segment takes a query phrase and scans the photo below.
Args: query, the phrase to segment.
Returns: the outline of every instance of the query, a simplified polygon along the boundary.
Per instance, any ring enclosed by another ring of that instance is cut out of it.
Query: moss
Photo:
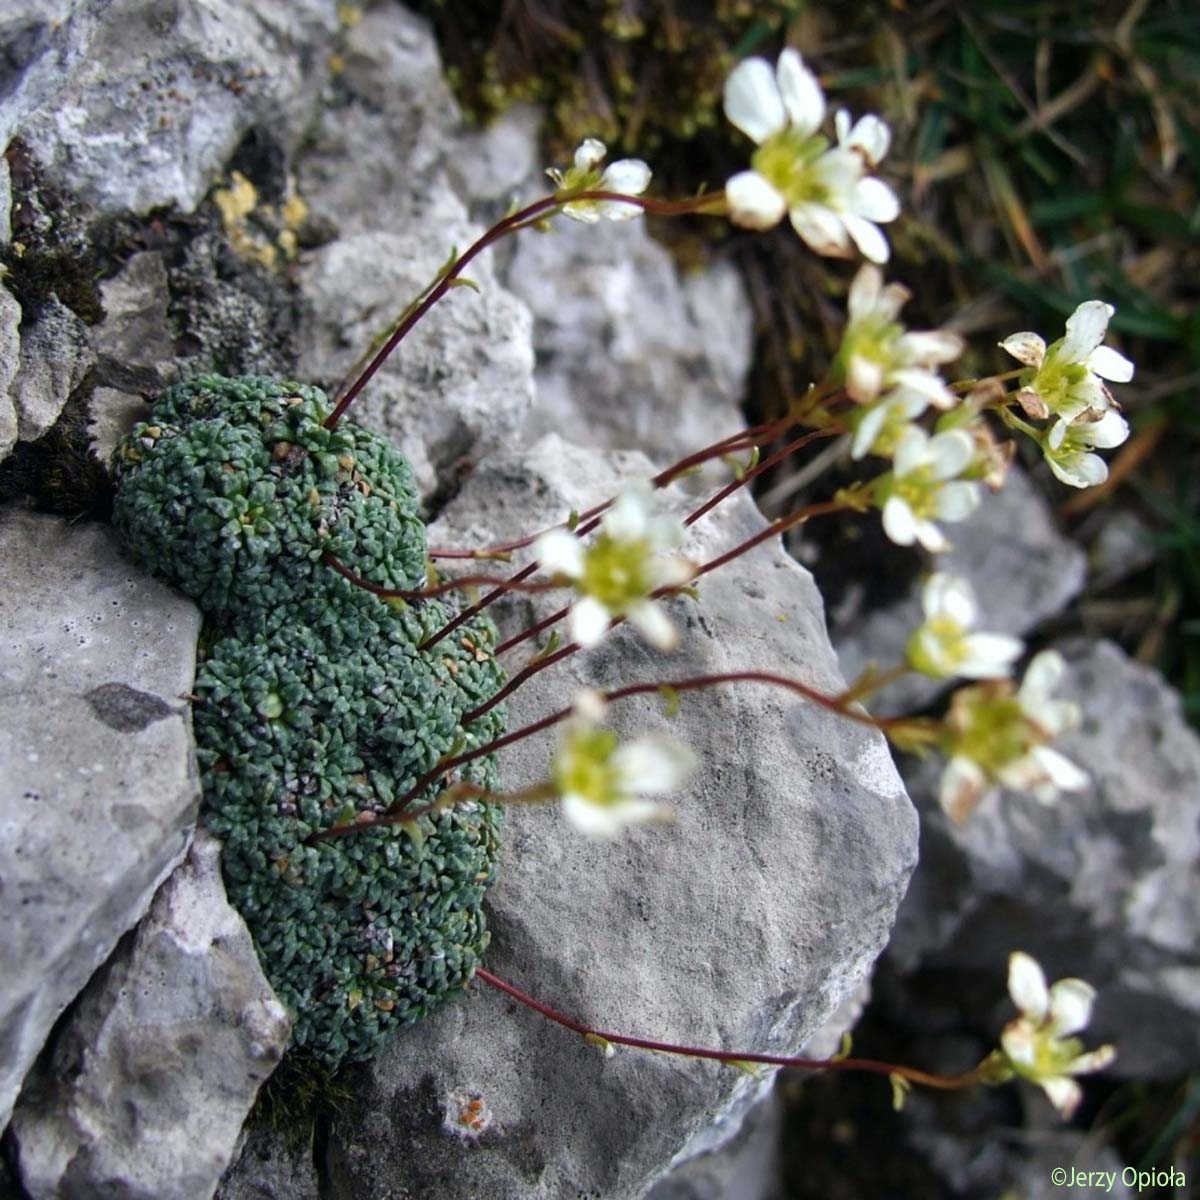
[[[96,325],[105,317],[97,284],[99,273],[94,248],[78,216],[79,206],[68,202],[45,178],[20,138],[14,139],[5,153],[12,181],[11,241],[0,247],[0,260],[4,267],[4,284],[21,304],[24,323],[32,320],[53,295],[89,325]]]
[[[640,0],[544,0],[536,5],[464,7],[444,0],[422,0],[415,6],[433,21],[451,81],[467,112],[484,120],[522,99],[547,105],[549,148],[562,158],[586,135],[598,136],[622,151],[655,156],[656,168],[662,164],[657,151],[666,143],[690,142],[719,127],[723,84],[728,69],[739,56],[777,32],[800,5],[793,0],[704,0],[687,4],[647,3]],[[686,189],[695,185],[697,164],[693,153]]]
[[[421,822],[423,837],[389,826],[309,845],[311,833],[385,810],[442,757],[490,741],[504,729],[500,707],[467,724],[462,717],[498,690],[504,675],[489,653],[496,632],[485,620],[465,625],[464,636],[422,651],[421,645],[449,616],[440,603],[394,606],[351,584],[321,559],[326,551],[385,587],[417,587],[425,566],[425,536],[408,465],[384,440],[348,421],[326,430],[327,400],[318,389],[256,377],[204,376],[168,390],[115,452],[114,522],[140,563],[196,599],[208,617],[195,688],[194,724],[205,797],[204,821],[223,841],[227,892],[247,921],[271,984],[296,1017],[292,1040],[325,1069],[374,1056],[397,1028],[416,1020],[470,978],[489,940],[482,902],[495,873],[499,813],[492,805],[464,805]],[[472,782],[495,787],[495,764],[484,758],[462,772]]]
[[[93,374],[89,372],[68,399],[55,424],[36,441],[18,443],[0,465],[0,502],[14,501],[28,505],[38,511],[54,513],[72,518],[88,517],[107,518],[111,506],[112,490],[108,474],[103,465],[91,452],[88,405],[94,386]]]

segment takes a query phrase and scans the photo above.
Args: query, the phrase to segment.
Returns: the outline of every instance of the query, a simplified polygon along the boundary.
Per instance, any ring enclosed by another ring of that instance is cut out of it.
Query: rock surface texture
[[[666,249],[649,237],[642,222],[585,226],[562,220],[550,236],[523,234],[505,274],[507,285],[530,306],[535,322],[537,400],[526,427],[531,435],[552,431],[579,442],[620,449],[637,448],[665,464],[735,432],[745,424],[738,407],[749,366],[752,341],[750,308],[735,269],[724,263],[683,279]]]
[[[745,685],[689,697],[672,723],[655,700],[614,705],[613,726],[623,733],[668,728],[700,753],[705,766],[678,804],[678,821],[610,844],[588,843],[549,809],[511,811],[501,877],[493,893],[489,969],[577,1017],[604,1027],[670,1040],[795,1052],[864,976],[883,942],[915,856],[914,818],[880,737],[771,690]],[[464,999],[430,1018],[414,1037],[399,1038],[365,1073],[357,1109],[334,1121],[323,1161],[345,1196],[410,1195],[637,1198],[754,1085],[726,1068],[621,1050],[611,1058],[476,982]],[[775,545],[765,545],[739,562],[739,569],[705,577],[702,602],[678,601],[671,612],[684,631],[680,651],[664,658],[627,632],[528,684],[512,698],[510,728],[569,705],[577,689],[740,669],[783,670],[831,691],[840,685],[811,578]],[[651,468],[641,455],[599,456],[549,436],[526,452],[484,462],[430,535],[439,544],[478,544],[518,529],[536,529],[607,496]],[[761,527],[761,518],[742,500],[698,525],[688,550],[704,559]],[[511,747],[500,763],[506,787],[520,787],[545,777],[552,740],[543,736]],[[478,1137],[462,1127],[461,1106],[478,1096],[489,1116]],[[529,606],[513,600],[501,628],[514,630]]]
[[[220,843],[200,830],[185,862],[159,890],[145,919],[86,989],[70,1021],[30,1080],[12,1122],[23,1183],[33,1200],[68,1195],[100,1195],[122,1200],[184,1200],[211,1195],[261,1083],[271,1074],[285,1050],[291,1021],[265,980],[243,919],[227,904],[220,872]]]
[[[612,1058],[477,984],[353,1076],[356,1100],[297,1154],[266,1130],[254,1130],[218,1186],[244,1113],[283,1036],[278,1010],[253,975],[204,851],[162,888],[150,919],[112,953],[184,852],[198,801],[186,720],[199,620],[193,608],[121,560],[109,531],[2,512],[6,590],[0,762],[12,766],[0,831],[0,906],[11,929],[0,987],[0,1125],[56,1019],[107,959],[30,1083],[12,1136],[31,1195],[222,1196],[640,1197],[674,1165],[732,1131],[762,1086],[726,1068],[622,1051]],[[37,17],[1,24],[14,84],[0,103],[0,129],[20,136],[34,169],[13,173],[14,209],[71,256],[100,228],[137,230],[105,263],[90,309],[62,286],[31,305],[0,293],[0,445],[38,433],[81,398],[102,454],[128,429],[146,394],[201,367],[238,371],[265,366],[334,386],[446,258],[477,235],[470,206],[495,207],[537,167],[536,123],[526,111],[494,135],[464,135],[427,26],[393,3],[372,4],[353,22],[330,0],[165,6],[146,0],[60,0]],[[748,685],[689,698],[672,726],[706,761],[674,824],[607,846],[583,841],[551,809],[515,812],[508,822],[486,966],[567,1012],[616,1029],[690,1042],[796,1052],[861,981],[883,944],[915,857],[915,817],[880,737],[770,689]],[[470,266],[481,293],[455,292],[404,345],[353,412],[409,455],[425,500],[448,509],[432,540],[473,546],[549,525],[654,469],[642,454],[595,455],[594,447],[647,448],[662,464],[734,429],[752,318],[735,276],[723,267],[685,280],[643,230],[566,230]],[[671,608],[686,635],[679,655],[659,657],[627,631],[516,693],[510,727],[569,704],[577,688],[741,668],[782,670],[831,691],[841,686],[812,579],[770,542]],[[691,552],[709,557],[762,526],[743,497],[696,526]],[[552,736],[513,747],[503,765],[508,788],[544,778]],[[614,710],[617,729],[667,728],[657,701]],[[289,196],[300,201],[272,255],[253,239]],[[544,607],[518,599],[497,607],[510,630]],[[462,169],[470,153],[493,154],[505,171]],[[464,1125],[478,1097],[487,1126],[477,1134]]]
[[[6,582],[0,593],[0,793],[0,916],[5,931],[0,970],[0,1121],[6,1121],[22,1080],[62,1011],[147,907],[156,888],[185,852],[199,801],[185,697],[192,683],[199,619],[192,604],[133,569],[120,553],[114,533],[98,525],[73,527],[58,519],[5,510],[0,511],[0,555]]]
[[[1024,636],[1049,617],[1061,612],[1082,589],[1086,572],[1083,550],[1057,530],[1050,506],[1025,473],[1014,466],[1000,492],[988,495],[973,515],[951,529],[952,548],[936,558],[935,569],[965,578],[973,587],[978,607],[976,630]],[[903,599],[860,616],[850,604],[834,623],[833,635],[843,673],[852,680],[872,661],[884,667],[903,661],[906,641],[923,620],[919,580]],[[882,692],[872,711],[891,713],[910,712],[930,702],[946,685],[912,674]]]
[[[395,7],[370,9],[346,37],[340,101],[323,109],[298,172],[301,190],[316,219],[336,226],[339,237],[302,258],[299,283],[305,298],[297,371],[306,379],[332,388],[348,375],[375,338],[399,318],[409,301],[428,285],[454,246],[461,252],[484,231],[469,221],[466,207],[448,183],[446,169],[458,130],[458,115],[427,26]],[[467,269],[479,292],[463,289],[441,301],[382,368],[354,410],[355,419],[383,434],[409,459],[424,494],[451,485],[456,475],[518,428],[533,399],[529,311],[497,283],[488,254]]]
[[[1012,948],[1023,948],[1044,964],[1052,978],[1077,974],[1099,988],[1099,1001],[1089,1032],[1096,1042],[1115,1042],[1120,1050],[1113,1071],[1133,1077],[1170,1076],[1200,1066],[1200,893],[1195,884],[1200,865],[1200,741],[1184,720],[1178,695],[1156,673],[1133,662],[1113,643],[1073,643],[1061,647],[1070,668],[1060,690],[1083,705],[1083,726],[1060,741],[1062,751],[1092,775],[1091,787],[1046,807],[1028,796],[993,795],[962,828],[952,825],[935,805],[936,771],[921,766],[908,774],[909,786],[922,811],[922,862],[903,907],[888,955],[898,967],[994,971]]]

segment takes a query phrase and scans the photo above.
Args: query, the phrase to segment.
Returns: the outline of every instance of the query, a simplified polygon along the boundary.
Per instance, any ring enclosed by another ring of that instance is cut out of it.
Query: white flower
[[[926,395],[902,387],[881,397],[868,406],[851,410],[845,418],[853,433],[851,445],[851,459],[858,460],[870,453],[886,456],[892,454],[905,433],[928,406],[929,401]]]
[[[620,745],[615,733],[595,727],[604,714],[603,700],[594,692],[584,692],[576,699],[576,714],[564,729],[564,736],[551,762],[551,778],[562,799],[564,816],[583,833],[595,837],[613,837],[627,826],[669,817],[670,807],[641,797],[666,793],[680,788],[697,765],[692,750],[672,738],[651,735]]]
[[[860,404],[872,402],[885,390],[901,387],[924,396],[927,402],[945,410],[957,401],[933,368],[960,357],[964,344],[958,335],[944,331],[908,332],[896,318],[911,294],[904,286],[895,283],[884,286],[882,273],[874,265],[862,265],[851,284],[847,302],[848,320],[836,363],[849,395]]]
[[[979,484],[955,478],[971,465],[974,455],[974,440],[965,430],[953,430],[930,436],[917,426],[904,431],[896,446],[892,472],[880,481],[883,527],[889,538],[899,545],[910,545],[917,541],[931,552],[945,551],[950,545],[934,520],[961,521],[971,514],[979,502]]]
[[[862,118],[852,129],[843,113],[838,118],[839,146],[830,149],[829,140],[817,132],[825,116],[825,99],[819,83],[795,50],[787,49],[780,55],[774,72],[764,58],[746,59],[732,71],[725,84],[724,105],[727,118],[757,144],[750,169],[732,177],[725,188],[732,221],[757,230],[773,227],[787,212],[797,233],[819,254],[848,257],[852,242],[870,261],[883,262],[889,257],[889,245],[875,223],[888,223],[899,214],[899,202],[889,186],[866,173],[886,151],[890,135],[879,117]]]
[[[1040,803],[1052,803],[1060,791],[1077,791],[1087,786],[1089,776],[1046,742],[1079,724],[1080,712],[1077,704],[1052,696],[1066,667],[1058,652],[1042,651],[1030,663],[1019,689],[1015,691],[1010,680],[998,680],[959,689],[954,695],[943,728],[942,748],[949,760],[939,787],[941,805],[955,821],[962,820],[972,811],[990,786],[996,785],[1031,793]]]
[[[597,139],[588,137],[582,142],[574,154],[573,166],[564,173],[552,167],[546,172],[555,183],[559,192],[595,191],[599,190],[634,195],[642,195],[650,181],[651,171],[645,162],[635,159],[623,159],[609,165],[601,172],[599,168],[607,153],[605,144]],[[623,221],[634,219],[642,213],[641,206],[606,200],[583,200],[566,203],[562,211],[571,218],[586,223],[594,223],[600,220]]]
[[[1113,349],[1102,345],[1109,320],[1116,309],[1098,299],[1081,304],[1066,322],[1066,336],[1047,347],[1042,338],[1034,332],[1020,332],[1007,338],[999,345],[1030,369],[1022,374],[1017,399],[1029,415],[1041,419],[1054,415],[1069,423],[1078,419],[1097,420],[1110,406],[1113,399],[1103,381],[1128,382],[1134,374],[1134,364]]]
[[[532,548],[545,571],[572,581],[580,597],[570,610],[569,627],[572,639],[585,648],[598,644],[614,618],[625,616],[655,648],[670,650],[677,644],[677,633],[661,608],[648,597],[660,588],[681,586],[695,576],[695,566],[685,558],[664,552],[679,548],[685,536],[682,524],[672,517],[653,515],[653,489],[645,482],[623,493],[604,516],[598,537],[587,546],[565,529],[555,529],[539,537]]]
[[[1089,452],[1094,448],[1109,449],[1121,444],[1129,437],[1129,427],[1123,418],[1113,409],[1108,409],[1098,421],[1080,421],[1069,423],[1061,418],[1055,422],[1042,442],[1043,455],[1051,470],[1060,481],[1073,487],[1084,488],[1102,484],[1108,477],[1107,463],[1097,455]]]
[[[1079,978],[1062,979],[1048,989],[1042,967],[1030,956],[1017,950],[1009,958],[1008,992],[1021,1015],[1006,1026],[1001,1036],[1001,1052],[1014,1072],[1039,1084],[1064,1118],[1071,1118],[1081,1098],[1081,1089],[1073,1077],[1105,1069],[1115,1058],[1115,1048],[1107,1045],[1085,1053],[1080,1039],[1070,1036],[1084,1029],[1090,1020],[1096,993],[1093,987]]]
[[[1008,675],[1013,662],[1020,656],[1023,646],[1019,639],[1007,635],[967,632],[978,614],[972,590],[966,580],[938,572],[930,576],[921,591],[925,620],[908,641],[907,656],[912,667],[933,678],[946,679],[956,675],[971,678],[990,678]]]

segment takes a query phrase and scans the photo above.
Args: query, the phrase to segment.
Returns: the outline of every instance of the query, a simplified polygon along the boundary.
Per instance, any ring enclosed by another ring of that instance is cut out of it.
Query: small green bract
[[[419,822],[423,838],[389,825],[309,845],[311,833],[385,810],[444,756],[490,742],[504,730],[502,706],[465,725],[462,716],[497,693],[504,676],[490,652],[496,637],[490,621],[475,619],[425,651],[418,647],[449,618],[442,604],[387,602],[355,586],[323,561],[325,551],[382,587],[412,589],[422,585],[426,556],[425,532],[408,464],[384,439],[347,421],[327,430],[328,400],[318,388],[256,377],[202,376],[168,390],[114,452],[114,522],[137,561],[196,600],[206,615],[193,712],[207,826],[223,840],[226,889],[248,923],[270,982],[295,1016],[293,1041],[329,1067],[373,1057],[397,1028],[419,1018],[470,977],[489,941],[482,901],[495,875],[499,810],[484,803],[465,804]],[[465,767],[460,778],[494,789],[495,765],[488,757]]]

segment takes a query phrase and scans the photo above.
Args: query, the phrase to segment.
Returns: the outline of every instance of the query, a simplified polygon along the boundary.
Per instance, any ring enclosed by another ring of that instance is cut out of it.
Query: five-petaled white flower
[[[573,165],[565,173],[555,168],[548,168],[547,173],[556,185],[558,194],[585,191],[606,191],[634,195],[642,195],[649,183],[652,174],[646,163],[637,159],[623,159],[608,165],[601,171],[600,166],[607,154],[605,143],[590,137],[585,139],[575,151]],[[580,200],[564,204],[562,211],[569,217],[585,223],[595,223],[600,220],[621,221],[634,219],[643,213],[640,206],[613,200]]]
[[[612,619],[625,616],[654,647],[668,651],[677,644],[677,632],[659,605],[648,597],[658,589],[682,586],[695,576],[695,566],[684,557],[667,553],[681,546],[686,532],[677,518],[653,514],[653,488],[644,482],[624,492],[604,516],[599,533],[589,546],[561,527],[543,534],[534,544],[533,550],[545,571],[572,582],[579,596],[569,614],[570,637],[582,647],[595,646],[603,637]]]
[[[956,478],[971,466],[975,453],[974,440],[966,430],[956,429],[929,436],[923,429],[914,426],[906,429],[897,442],[893,462],[893,470],[879,480],[877,503],[881,504],[883,526],[888,538],[900,545],[912,545],[915,541],[931,552],[945,551],[950,545],[935,521],[960,521],[970,515],[979,503],[979,487],[977,483]]]
[[[1097,421],[1078,421],[1071,423],[1058,419],[1042,440],[1043,455],[1051,470],[1060,481],[1073,487],[1084,488],[1100,485],[1108,478],[1108,468],[1103,458],[1090,452],[1094,448],[1109,449],[1122,444],[1129,436],[1129,426],[1115,410],[1110,409]]]
[[[973,591],[966,580],[939,572],[929,577],[921,591],[925,620],[910,638],[907,647],[908,662],[917,670],[935,679],[944,679],[959,676],[970,678],[992,678],[1008,675],[1012,664],[1021,654],[1023,646],[1019,639],[1006,635],[968,632],[978,613]]]
[[[642,797],[676,791],[696,767],[696,757],[690,749],[673,738],[651,735],[621,745],[615,732],[595,727],[604,716],[604,701],[596,692],[586,691],[577,696],[574,716],[565,726],[563,738],[551,762],[552,783],[562,799],[564,816],[583,833],[595,837],[613,837],[630,825],[665,819],[671,814],[669,806]]]
[[[1116,1058],[1115,1048],[1109,1044],[1085,1053],[1082,1042],[1073,1036],[1089,1023],[1096,994],[1093,987],[1081,979],[1065,978],[1048,987],[1041,966],[1030,956],[1018,950],[1009,957],[1008,992],[1021,1015],[1006,1026],[1001,1035],[1001,1052],[1012,1071],[1040,1085],[1061,1115],[1069,1120],[1081,1100],[1081,1087],[1072,1077],[1105,1069]]]
[[[891,137],[887,127],[878,117],[868,116],[851,126],[847,115],[837,115],[838,146],[831,147],[828,139],[817,132],[825,117],[826,101],[819,83],[794,49],[782,52],[774,70],[764,58],[745,59],[732,71],[725,84],[724,105],[727,118],[757,144],[749,169],[730,178],[725,191],[732,221],[750,228],[765,229],[775,226],[787,212],[797,232],[816,253],[848,258],[852,242],[870,261],[885,262],[890,255],[888,243],[876,224],[894,221],[901,207],[890,187],[867,173],[885,154]]]
[[[882,273],[875,265],[863,264],[851,284],[847,300],[848,319],[836,365],[849,396],[862,405],[875,401],[884,390],[900,388],[925,396],[926,402],[943,409],[952,407],[957,399],[933,368],[960,357],[964,343],[958,335],[945,331],[908,332],[896,318],[911,294],[907,288],[895,283],[884,286]]]
[[[1076,703],[1052,697],[1066,667],[1058,652],[1046,650],[1033,657],[1020,686],[1015,692],[1010,680],[996,680],[959,689],[953,696],[943,727],[942,748],[948,760],[940,785],[940,803],[954,821],[962,821],[976,806],[991,784],[1030,793],[1042,803],[1052,803],[1060,791],[1079,791],[1088,785],[1088,775],[1047,743],[1060,734],[1079,725],[1080,711]]]
[[[1066,335],[1048,347],[1038,333],[1019,332],[1001,341],[1000,346],[1030,369],[1022,374],[1017,400],[1031,417],[1043,419],[1053,415],[1069,423],[1077,420],[1096,421],[1110,407],[1112,397],[1103,381],[1128,382],[1134,374],[1134,364],[1111,348],[1102,345],[1110,318],[1115,312],[1114,307],[1097,299],[1080,304],[1066,323]]]

